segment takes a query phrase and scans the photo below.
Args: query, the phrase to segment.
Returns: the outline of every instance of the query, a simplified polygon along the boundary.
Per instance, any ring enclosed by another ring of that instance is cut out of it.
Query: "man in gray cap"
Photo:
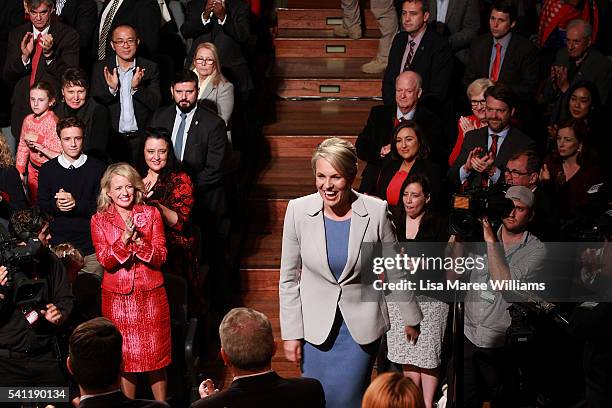
[[[539,239],[528,231],[528,225],[533,217],[534,195],[529,188],[522,186],[511,186],[504,197],[512,200],[514,207],[508,216],[502,219],[502,224],[495,234],[487,217],[481,219],[486,250],[484,267],[475,267],[465,272],[460,279],[472,283],[486,284],[486,290],[471,290],[467,292],[464,302],[465,309],[464,324],[464,374],[463,401],[465,407],[481,407],[484,402],[496,403],[508,396],[501,395],[504,375],[504,367],[509,364],[505,347],[506,331],[512,322],[508,309],[510,304],[504,297],[509,289],[519,289],[522,282],[537,281],[538,271],[542,268],[546,252],[545,247]],[[507,284],[502,291],[492,283],[501,281]],[[455,248],[455,256],[461,256]],[[479,256],[470,254],[471,257]]]

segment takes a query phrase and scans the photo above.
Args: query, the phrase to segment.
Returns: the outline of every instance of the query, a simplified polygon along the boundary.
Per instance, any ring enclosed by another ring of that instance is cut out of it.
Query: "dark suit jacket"
[[[106,55],[114,54],[110,45],[111,33],[115,27],[122,24],[129,24],[135,28],[140,39],[139,51],[138,55],[154,60],[158,49],[159,33],[161,22],[161,12],[157,0],[124,0],[120,7],[118,8],[112,21],[107,39]],[[97,23],[95,27],[92,50],[94,54],[94,60],[97,60],[100,27],[103,23],[100,13]],[[103,11],[109,6],[110,0],[105,0]]]
[[[223,73],[234,85],[239,99],[246,96],[253,87],[253,83],[247,63],[245,50],[250,34],[250,12],[248,6],[241,0],[225,0],[226,18],[224,25],[220,25],[217,18],[213,15],[207,25],[203,25],[201,15],[207,0],[192,0],[187,5],[186,17],[181,29],[184,38],[194,40],[186,62],[191,63],[196,47],[203,42],[213,42],[219,51],[219,57]]]
[[[98,18],[98,10],[95,0],[66,0],[65,4],[60,15],[60,19],[66,24],[74,28],[79,33],[79,42],[82,52],[90,52],[95,34],[96,32],[92,29],[96,26]]]
[[[421,99],[430,109],[446,102],[448,98],[448,91],[451,79],[453,62],[453,55],[448,41],[435,31],[432,27],[428,27],[425,32],[418,48],[414,55],[412,62],[412,70],[420,74],[423,80],[422,84],[423,94]],[[382,92],[383,100],[386,105],[391,105],[395,103],[395,81],[397,77],[403,70],[401,63],[408,41],[408,32],[399,32],[394,39],[389,54],[388,64],[384,74]]]
[[[198,106],[193,118],[187,135],[182,163],[185,170],[194,182],[196,203],[197,208],[192,212],[196,223],[206,222],[215,224],[209,229],[224,233],[229,226],[227,216],[227,205],[226,198],[222,183],[222,172],[227,140],[225,121],[213,112],[203,106]],[[176,115],[176,109],[175,105],[157,109],[150,126],[165,128],[172,132]]]
[[[144,130],[148,125],[154,112],[159,105],[161,99],[158,69],[157,64],[144,58],[136,57],[136,66],[145,69],[145,73],[138,89],[133,95],[134,112],[139,130]],[[104,76],[103,69],[105,65],[111,71],[117,67],[116,57],[114,52],[108,55],[105,62],[99,61],[95,63],[92,75],[91,93],[97,102],[107,107],[109,111],[113,130],[117,132],[118,128],[121,110],[119,89],[114,97],[110,92]]]
[[[523,133],[519,130],[511,127],[509,132],[501,146],[494,161],[494,165],[502,171],[498,181],[503,183],[504,179],[503,171],[507,162],[512,155],[520,151],[527,150],[535,150],[536,144],[531,138]],[[483,128],[471,131],[466,134],[460,153],[452,167],[449,169],[448,176],[449,181],[454,184],[456,189],[460,186],[459,170],[465,163],[470,151],[477,147],[482,147],[486,152],[488,149],[488,126]],[[480,186],[482,179],[480,173],[473,170],[468,178],[469,182],[469,187]]]
[[[29,84],[32,67],[32,61],[26,66],[22,63],[20,45],[26,32],[32,32],[32,26],[29,22],[14,29],[9,36],[9,43],[4,71],[4,78],[9,81],[16,81],[12,100],[11,129],[14,136],[19,139],[21,127],[23,120],[31,111],[29,103]],[[79,52],[78,33],[72,28],[62,23],[52,20],[49,30],[54,40],[54,52],[51,60],[48,64],[46,58],[42,55],[36,71],[36,81],[44,80],[50,83],[56,90],[56,95],[60,95],[59,91],[62,74],[67,68],[79,65]]]
[[[222,408],[226,407],[235,408],[321,408],[325,407],[325,398],[323,388],[318,380],[309,378],[296,378],[284,379],[274,372],[257,376],[237,379],[227,389],[208,397],[195,402],[191,406],[191,408]]]
[[[605,105],[612,85],[612,63],[599,51],[595,49],[590,49],[588,54],[584,59],[571,78],[568,78],[570,83],[570,88],[576,83],[583,80],[588,80],[594,84],[597,88],[602,105]],[[544,93],[546,99],[550,101],[557,100],[559,104],[559,108],[566,106],[571,95],[567,95],[558,91],[553,88],[550,75],[545,82]],[[558,51],[553,65],[569,67],[570,62],[566,47]]]
[[[15,211],[28,208],[28,202],[23,189],[23,184],[16,168],[13,166],[11,167],[0,167],[0,194],[1,192],[3,197],[0,203],[0,219],[7,221],[13,213]]]
[[[532,101],[539,81],[538,75],[539,69],[537,48],[527,39],[517,34],[513,33],[508,45],[500,71],[498,80],[512,89],[517,102],[525,102]],[[471,82],[479,78],[490,78],[489,68],[491,55],[493,47],[493,38],[491,34],[487,33],[475,39],[470,48],[470,54],[464,77],[464,85],[468,86]]]
[[[15,28],[24,23],[24,9],[22,0],[5,0],[0,8],[0,72],[3,72],[6,59],[9,33]],[[0,77],[0,127],[4,127],[9,124],[11,107],[10,104],[12,91],[15,83],[6,81]]]
[[[435,163],[427,159],[416,159],[407,177],[418,175],[426,176],[430,183],[431,189],[431,205],[436,207],[439,203],[442,187],[442,174],[439,166]],[[386,192],[390,182],[400,168],[403,160],[396,160],[387,155],[383,161],[380,176],[377,182],[375,195],[384,200],[387,200]]]
[[[444,24],[436,21],[437,11],[437,0],[429,0],[430,19],[438,32],[447,37],[453,51],[456,53],[461,50],[469,48],[471,42],[476,36],[480,27],[479,1],[475,0],[450,0]]]
[[[355,144],[359,158],[368,163],[362,174],[362,180],[358,191],[371,195],[376,194],[376,186],[380,173],[382,160],[380,156],[380,151],[383,146],[391,143],[396,115],[396,106],[380,105],[372,107],[365,127],[359,135]],[[438,117],[426,108],[419,104],[415,113],[414,120],[423,130],[432,151],[432,160],[438,163],[437,159],[444,156],[446,150]]]
[[[126,397],[121,391],[118,391],[113,393],[101,396],[91,397],[81,401],[78,408],[168,408],[169,406],[164,402],[145,400],[133,400]]]

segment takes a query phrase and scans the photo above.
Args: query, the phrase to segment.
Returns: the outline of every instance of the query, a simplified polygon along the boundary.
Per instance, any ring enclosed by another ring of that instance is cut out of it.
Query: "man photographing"
[[[7,264],[0,266],[0,340],[0,387],[17,386],[61,386],[67,383],[61,368],[59,352],[55,334],[57,327],[63,324],[69,316],[73,306],[73,297],[64,267],[55,255],[48,249],[49,234],[49,218],[36,207],[15,212],[9,221],[9,230],[12,236],[16,238],[16,251],[23,246],[40,243],[40,247],[27,259],[16,267]],[[18,298],[15,293],[19,286],[13,278],[18,275],[35,284],[46,280],[46,296],[43,289],[38,301]]]
[[[481,407],[484,402],[496,403],[505,399],[508,395],[501,395],[508,364],[508,351],[505,346],[507,329],[511,324],[511,317],[508,308],[511,304],[505,299],[503,290],[495,290],[490,281],[517,281],[527,282],[534,279],[542,268],[546,253],[545,248],[541,241],[527,230],[532,219],[535,201],[533,192],[525,186],[511,186],[504,197],[513,201],[514,207],[508,215],[502,219],[502,224],[496,233],[487,217],[483,217],[481,221],[486,249],[486,264],[484,268],[473,268],[465,272],[463,279],[468,282],[486,284],[487,290],[472,290],[467,292],[464,301],[465,312],[464,321],[464,346],[463,407]],[[463,245],[453,245],[454,256],[463,256]]]

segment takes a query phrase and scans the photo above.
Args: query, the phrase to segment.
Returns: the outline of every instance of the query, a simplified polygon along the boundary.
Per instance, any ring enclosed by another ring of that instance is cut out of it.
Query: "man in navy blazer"
[[[394,142],[392,138],[396,127],[405,120],[414,120],[422,128],[433,154],[433,160],[440,164],[436,159],[441,159],[445,162],[447,156],[439,118],[429,110],[421,105],[419,101],[422,91],[420,85],[421,77],[416,73],[408,70],[399,75],[396,81],[395,105],[379,105],[372,107],[366,125],[359,135],[355,144],[358,157],[367,163],[362,175],[359,191],[369,195],[375,195],[377,183],[380,176],[382,161],[391,151],[390,144]]]
[[[220,355],[234,377],[232,384],[226,389],[219,392],[210,379],[203,381],[199,389],[201,399],[192,404],[190,408],[221,408],[225,407],[240,408],[273,408],[277,407],[308,408],[325,408],[325,397],[322,385],[318,380],[310,378],[283,378],[271,369],[271,361],[277,349],[270,322],[264,314],[249,308],[236,308],[228,312],[222,321],[219,330],[221,345]]]
[[[102,317],[98,317],[81,324],[74,330],[69,340],[69,355],[66,362],[68,369],[79,385],[80,393],[80,399],[79,408],[166,408],[170,407],[164,402],[144,400],[132,400],[125,396],[120,388],[121,377],[120,370],[122,355],[122,335],[110,320]]]
[[[15,28],[9,35],[7,52],[4,67],[4,80],[15,84],[12,101],[11,122],[11,132],[17,140],[20,136],[20,132],[23,120],[31,111],[29,100],[30,83],[37,82],[43,80],[50,83],[59,95],[60,82],[63,73],[67,68],[79,65],[79,37],[77,32],[72,28],[58,21],[53,16],[55,12],[55,0],[26,0],[30,21]],[[40,35],[42,51],[39,62],[36,66],[36,72],[32,73],[36,46],[36,37]]]
[[[444,106],[448,100],[448,92],[452,75],[453,59],[452,51],[447,40],[435,31],[434,27],[428,27],[427,23],[430,17],[428,0],[405,0],[402,5],[402,25],[405,31],[398,33],[394,39],[389,54],[388,64],[384,74],[382,92],[383,100],[386,105],[393,105],[395,101],[395,79],[402,71],[411,70],[416,72],[422,77],[423,103],[439,114],[446,111],[449,106]]]
[[[481,78],[489,78],[496,83],[503,83],[511,89],[514,95],[518,119],[527,120],[533,119],[533,108],[535,101],[534,95],[539,82],[539,65],[537,48],[527,39],[511,31],[516,26],[517,10],[516,5],[510,0],[496,0],[491,11],[489,21],[490,33],[483,34],[472,42],[463,82],[466,87],[475,80]],[[501,50],[499,61],[496,68],[497,47]]]
[[[509,158],[519,151],[534,150],[536,146],[533,140],[519,130],[511,127],[510,122],[514,110],[511,90],[503,84],[497,84],[485,90],[487,127],[471,131],[466,134],[460,153],[454,164],[449,170],[448,179],[454,184],[456,189],[461,188],[465,189],[480,186],[486,186],[504,181],[504,169]]]

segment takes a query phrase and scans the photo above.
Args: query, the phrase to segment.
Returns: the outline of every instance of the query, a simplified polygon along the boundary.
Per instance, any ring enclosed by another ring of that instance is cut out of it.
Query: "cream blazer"
[[[284,222],[279,290],[281,335],[284,340],[303,339],[316,346],[328,339],[338,307],[353,338],[358,344],[368,344],[380,338],[390,327],[386,301],[382,291],[377,301],[361,301],[361,242],[392,242],[396,241],[386,202],[352,191],[356,198],[352,204],[352,210],[347,263],[338,281],[328,266],[322,199],[318,193],[291,200],[288,204]],[[404,298],[408,301],[398,303],[406,325],[417,325],[422,319],[422,314],[413,293],[407,293]]]

